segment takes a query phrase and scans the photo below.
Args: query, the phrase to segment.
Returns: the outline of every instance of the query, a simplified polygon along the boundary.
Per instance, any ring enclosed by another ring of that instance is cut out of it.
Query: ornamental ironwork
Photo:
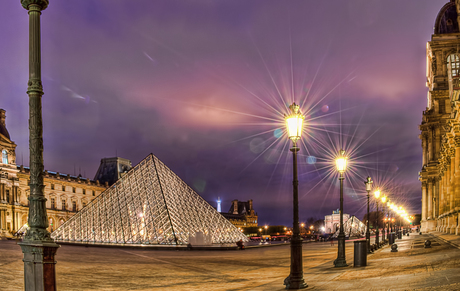
[[[198,241],[216,244],[229,243],[234,243],[240,240],[248,241],[247,237],[241,232],[155,156],[150,154],[108,189],[102,193],[52,233],[52,237],[57,241],[89,243],[135,244],[160,245],[180,245]]]

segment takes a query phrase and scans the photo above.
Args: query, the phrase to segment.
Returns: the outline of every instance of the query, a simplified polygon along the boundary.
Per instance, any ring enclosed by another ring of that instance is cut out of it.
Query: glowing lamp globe
[[[374,192],[375,198],[379,199],[378,198],[380,197],[380,190],[378,189]]]
[[[386,196],[382,196],[381,199],[383,203],[385,203],[387,198]]]
[[[344,173],[346,169],[347,165],[347,157],[344,156],[345,151],[344,150],[340,150],[340,155],[336,160],[336,167],[338,172],[340,173]]]
[[[286,124],[287,128],[288,137],[292,140],[294,144],[301,138],[303,123],[305,117],[301,114],[300,110],[300,106],[294,103],[288,107],[291,109],[291,114],[285,117]]]

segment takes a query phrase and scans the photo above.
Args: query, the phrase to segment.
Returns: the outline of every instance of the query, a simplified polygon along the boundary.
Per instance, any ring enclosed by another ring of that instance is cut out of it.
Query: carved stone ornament
[[[40,7],[40,10],[44,10],[48,7],[49,3],[49,0],[21,0],[22,7],[28,10],[30,5],[36,5]]]
[[[455,139],[455,145],[458,147],[460,147],[460,136],[456,136]]]
[[[432,72],[434,76],[435,75],[437,71],[437,62],[436,57],[434,54],[432,58],[431,62],[432,60],[431,66],[432,64],[431,69]]]

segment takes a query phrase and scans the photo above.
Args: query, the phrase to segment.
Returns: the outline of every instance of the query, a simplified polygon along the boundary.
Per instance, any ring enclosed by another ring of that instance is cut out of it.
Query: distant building
[[[111,158],[105,158],[101,159],[101,162],[98,170],[93,180],[97,180],[103,184],[108,183],[109,186],[113,185],[116,181],[120,178],[132,168],[132,165],[130,160],[118,157]]]
[[[338,229],[340,225],[340,210],[339,209],[335,210],[334,210],[332,215],[329,215],[325,216],[325,232],[328,233],[335,233]],[[343,223],[345,224],[350,217],[350,215],[344,213],[343,216]]]
[[[258,227],[258,217],[253,208],[253,201],[252,199],[245,202],[236,200],[233,200],[230,208],[228,212],[220,212],[226,218],[234,225],[237,227]]]
[[[29,168],[16,165],[16,156],[15,152],[16,144],[10,139],[10,135],[6,128],[6,111],[0,108],[0,151],[2,155],[0,162],[0,237],[4,236],[10,237],[20,229],[26,223],[28,219],[30,187],[30,172]],[[106,189],[106,186],[98,181],[85,178],[57,172],[44,171],[44,188],[49,225],[48,229],[51,233],[60,225],[66,221],[78,211],[84,207]]]

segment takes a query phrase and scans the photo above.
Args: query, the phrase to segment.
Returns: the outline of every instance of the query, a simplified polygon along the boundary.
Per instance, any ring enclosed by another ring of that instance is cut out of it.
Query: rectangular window
[[[72,201],[72,211],[76,212],[77,210],[76,201]]]
[[[75,193],[76,193],[76,188],[74,187],[72,187],[72,192]]]
[[[66,210],[65,200],[63,199],[61,202],[62,206],[62,210]]]
[[[96,191],[92,190],[92,196],[95,196],[95,192]]]
[[[54,190],[55,189],[54,184],[51,184],[51,190]]]
[[[62,191],[65,191],[65,186],[63,184],[62,189]]]
[[[86,194],[86,190],[84,189],[82,189],[83,195],[85,195]]]
[[[51,203],[51,209],[55,209],[55,199],[53,198],[50,199]]]
[[[10,201],[10,199],[9,190],[6,190],[6,200],[8,204]]]

